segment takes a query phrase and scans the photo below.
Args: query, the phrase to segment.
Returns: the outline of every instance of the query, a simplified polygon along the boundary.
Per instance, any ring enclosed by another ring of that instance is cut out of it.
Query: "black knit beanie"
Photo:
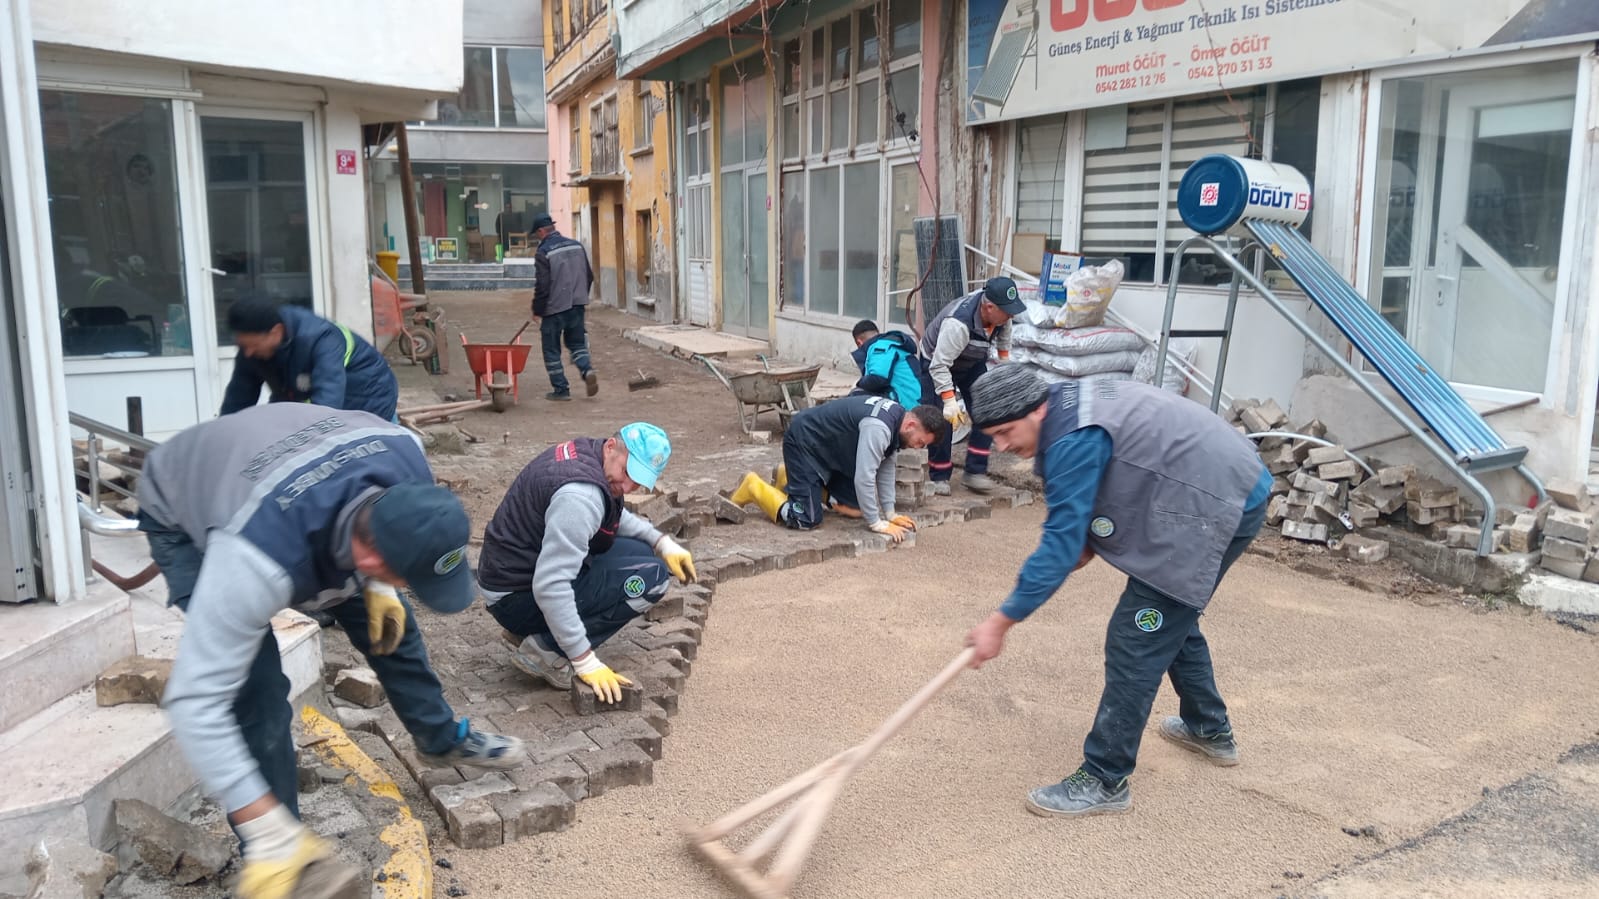
[[[256,296],[249,296],[235,301],[228,310],[228,324],[230,331],[235,333],[254,334],[264,334],[282,322],[277,303],[267,298]]]
[[[1017,363],[1009,363],[991,369],[978,378],[971,389],[972,403],[969,411],[975,428],[986,428],[1014,421],[1028,415],[1048,398],[1047,384],[1025,366]]]

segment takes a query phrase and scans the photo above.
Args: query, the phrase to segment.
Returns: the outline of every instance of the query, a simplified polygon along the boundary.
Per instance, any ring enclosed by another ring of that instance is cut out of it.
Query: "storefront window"
[[[227,324],[227,311],[239,298],[260,297],[313,309],[313,297],[306,174],[304,126],[300,121],[275,121],[206,116],[201,121],[207,191],[207,206],[218,339],[224,346],[232,341]]]
[[[414,174],[423,190],[424,202],[419,204],[422,234],[458,238],[456,261],[465,262],[495,262],[497,245],[501,255],[515,254],[531,244],[530,228],[534,216],[548,211],[548,173],[545,165],[491,164],[414,162]],[[571,226],[567,221],[557,223],[564,232]],[[433,201],[426,200],[431,185]]]
[[[463,52],[463,84],[461,92],[455,98],[440,101],[437,125],[464,127],[544,129],[547,123],[543,52],[540,48],[500,47],[464,47]]]
[[[1531,392],[1543,390],[1549,364],[1574,120],[1577,68],[1573,61],[1383,82],[1369,295],[1387,320],[1447,379],[1461,383]]]
[[[165,100],[49,90],[40,91],[40,103],[63,348],[68,356],[191,355],[192,349],[181,243],[171,103]]]

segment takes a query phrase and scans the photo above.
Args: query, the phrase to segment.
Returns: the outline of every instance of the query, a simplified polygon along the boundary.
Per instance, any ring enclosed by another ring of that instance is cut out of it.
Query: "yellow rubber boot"
[[[774,468],[773,479],[773,484],[778,490],[786,492],[788,477],[785,463],[780,463]]]
[[[769,520],[776,522],[779,509],[788,499],[783,491],[761,479],[755,472],[749,472],[744,478],[737,489],[729,496],[730,501],[740,506],[753,503],[759,507]]]

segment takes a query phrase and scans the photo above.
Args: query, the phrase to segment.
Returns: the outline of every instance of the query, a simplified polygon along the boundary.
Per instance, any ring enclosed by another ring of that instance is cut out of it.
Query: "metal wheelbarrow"
[[[486,383],[491,396],[491,406],[500,413],[519,401],[518,376],[525,367],[532,346],[519,343],[522,333],[531,325],[529,320],[518,330],[508,344],[470,344],[465,333],[460,334],[468,363],[474,375],[475,396],[480,400]]]
[[[778,414],[781,428],[786,429],[794,414],[815,404],[810,392],[818,376],[821,365],[773,370],[765,356],[759,357],[763,368],[753,371],[728,373],[719,368],[712,360],[702,355],[695,355],[695,359],[701,362],[732,392],[742,431],[747,435],[753,432],[759,416],[762,412],[774,411]]]

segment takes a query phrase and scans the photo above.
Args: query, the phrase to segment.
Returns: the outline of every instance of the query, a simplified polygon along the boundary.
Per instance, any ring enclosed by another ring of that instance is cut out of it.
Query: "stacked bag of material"
[[[1043,304],[1035,295],[1026,299],[1027,312],[1012,319],[1012,360],[1029,366],[1046,381],[1140,380],[1152,384],[1157,353],[1135,331],[1105,324],[1106,311],[1124,272],[1121,262],[1113,260],[1101,266],[1082,266],[1067,277],[1064,304]],[[1187,380],[1176,366],[1168,365],[1163,379],[1165,387],[1179,393],[1186,392]],[[1180,356],[1192,352],[1186,347],[1173,347]]]

